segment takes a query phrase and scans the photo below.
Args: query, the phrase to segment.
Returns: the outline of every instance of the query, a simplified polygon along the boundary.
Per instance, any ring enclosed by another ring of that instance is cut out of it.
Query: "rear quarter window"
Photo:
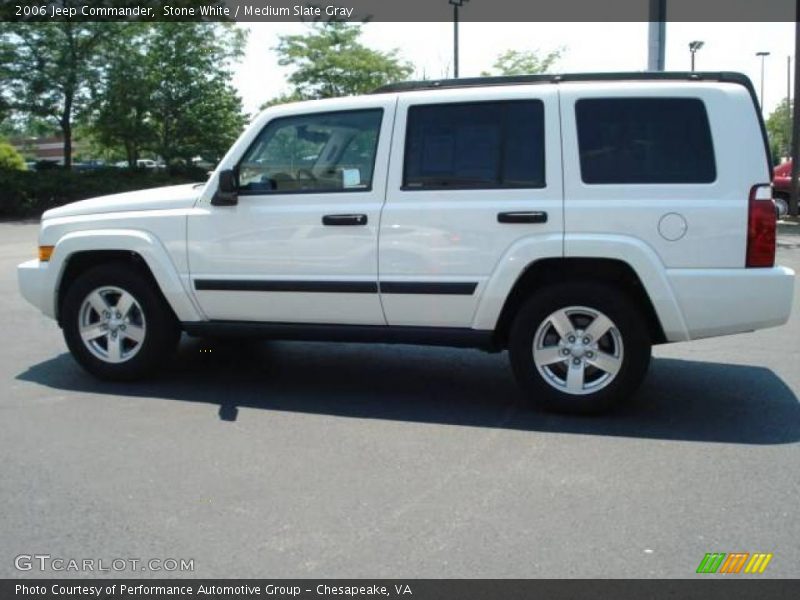
[[[599,98],[578,100],[575,105],[582,181],[587,184],[702,184],[713,183],[717,176],[714,150],[706,108],[699,98]]]

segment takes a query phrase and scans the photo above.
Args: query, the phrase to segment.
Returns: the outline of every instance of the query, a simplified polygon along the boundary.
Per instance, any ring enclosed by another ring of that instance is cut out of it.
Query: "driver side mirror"
[[[234,170],[228,169],[219,172],[218,184],[218,188],[211,200],[211,204],[217,206],[232,206],[238,203],[236,174]]]

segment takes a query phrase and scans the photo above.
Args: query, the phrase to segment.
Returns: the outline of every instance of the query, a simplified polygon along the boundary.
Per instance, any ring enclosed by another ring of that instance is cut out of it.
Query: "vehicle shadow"
[[[633,404],[619,413],[603,417],[583,418],[552,415],[518,406],[521,396],[512,378],[505,354],[491,355],[475,351],[407,346],[273,342],[213,342],[186,338],[176,358],[156,379],[135,383],[101,382],[84,373],[67,353],[33,366],[16,378],[61,390],[118,396],[158,398],[218,405],[222,421],[237,420],[239,408],[323,414],[336,416],[563,433],[742,444],[782,444],[800,441],[800,405],[794,392],[768,368],[665,358],[654,359],[647,379]]]

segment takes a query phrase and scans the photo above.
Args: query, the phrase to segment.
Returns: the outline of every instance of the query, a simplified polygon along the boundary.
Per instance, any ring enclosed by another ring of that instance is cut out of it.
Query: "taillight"
[[[776,247],[776,211],[772,196],[772,189],[770,185],[756,185],[751,190],[749,200],[747,240],[746,267],[770,267],[774,266]]]

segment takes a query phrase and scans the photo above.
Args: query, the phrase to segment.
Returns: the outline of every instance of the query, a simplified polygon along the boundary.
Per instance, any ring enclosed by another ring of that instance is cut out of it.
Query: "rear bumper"
[[[689,340],[743,332],[783,325],[788,321],[792,309],[794,289],[794,271],[784,266],[765,269],[672,269],[668,271],[668,278],[684,318]]]
[[[49,317],[55,318],[54,290],[49,279],[48,263],[34,259],[21,264],[17,268],[18,284],[23,297]]]

